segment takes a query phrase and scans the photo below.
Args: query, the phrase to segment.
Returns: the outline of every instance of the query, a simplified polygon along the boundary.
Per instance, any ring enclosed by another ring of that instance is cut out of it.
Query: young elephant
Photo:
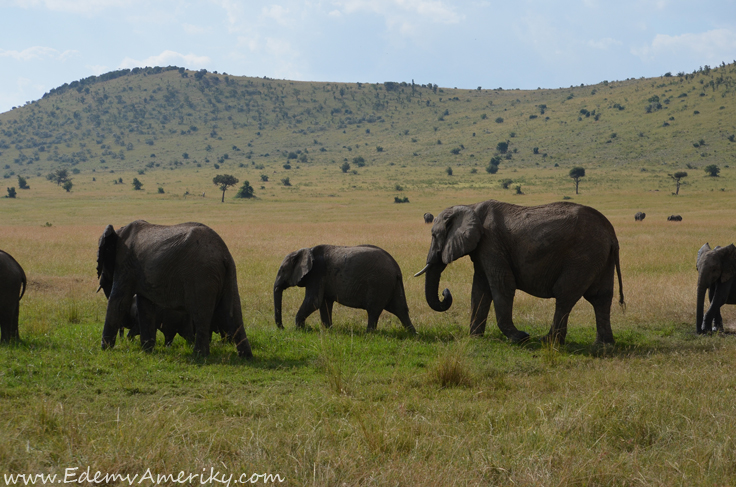
[[[170,347],[177,333],[187,341],[187,343],[192,344],[195,338],[191,321],[189,316],[186,312],[170,309],[165,309],[156,307],[154,322],[156,329],[163,332],[165,339],[165,345]],[[129,329],[128,338],[132,339],[140,334],[140,328],[137,298],[132,304],[129,318],[123,326]],[[122,338],[123,328],[120,328],[120,335]]]
[[[19,301],[23,297],[27,283],[25,274],[22,268],[13,257],[5,252],[0,251],[0,342],[7,342],[19,339],[18,327],[19,307]]]
[[[311,248],[304,248],[287,255],[279,268],[274,287],[275,322],[279,328],[283,328],[281,315],[283,290],[293,286],[306,287],[305,298],[296,315],[296,327],[304,327],[308,316],[319,308],[322,323],[326,328],[332,325],[332,308],[334,302],[353,308],[365,309],[368,313],[367,331],[375,331],[381,311],[385,310],[397,316],[408,331],[416,333],[409,316],[400,268],[392,256],[382,249],[369,245],[351,247],[324,245],[319,245]]]
[[[725,247],[716,246],[713,250],[706,242],[698,252],[696,266],[698,273],[696,315],[696,333],[700,334],[712,331],[723,331],[723,322],[720,311],[721,306],[725,304],[736,304],[736,287],[733,283],[736,279],[736,247],[732,244]],[[708,290],[710,305],[707,311],[703,314],[705,293],[706,289]]]

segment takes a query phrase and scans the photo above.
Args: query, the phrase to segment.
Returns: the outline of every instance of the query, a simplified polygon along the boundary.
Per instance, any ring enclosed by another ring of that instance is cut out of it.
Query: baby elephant
[[[430,213],[428,212],[423,215],[424,221],[427,224],[432,224],[434,220],[434,216]]]
[[[669,221],[682,221],[682,217],[679,215],[671,215],[666,219]]]
[[[19,302],[25,291],[27,282],[25,273],[22,268],[13,257],[5,252],[0,251],[0,342],[7,342],[19,339],[18,327],[19,309]]]
[[[185,339],[191,345],[194,341],[194,333],[192,323],[189,316],[186,312],[170,309],[166,309],[155,307],[155,315],[154,322],[157,330],[163,331],[166,347],[171,345],[177,333]],[[129,316],[124,325],[125,328],[129,328],[128,338],[132,339],[140,334],[140,326],[137,302],[137,299],[134,299]],[[123,327],[119,331],[121,338],[123,333]]]
[[[635,221],[643,221],[645,218],[646,214],[643,212],[637,212],[635,215]]]
[[[415,329],[410,320],[400,267],[390,254],[376,246],[364,245],[354,247],[319,245],[311,248],[304,248],[287,255],[279,268],[274,287],[275,322],[279,328],[283,328],[281,315],[283,290],[293,286],[306,287],[305,298],[296,315],[296,326],[302,328],[308,316],[319,308],[322,323],[326,328],[332,325],[332,309],[334,301],[349,307],[363,309],[368,312],[368,331],[375,331],[380,314],[385,310],[397,316],[408,331],[415,334]]]

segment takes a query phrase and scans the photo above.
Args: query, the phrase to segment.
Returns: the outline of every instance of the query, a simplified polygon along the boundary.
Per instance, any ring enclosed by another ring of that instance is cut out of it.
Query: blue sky
[[[64,83],[118,69],[140,66],[173,65],[239,75],[313,81],[366,82],[403,81],[462,88],[554,88],[683,72],[736,61],[736,0],[590,0],[568,1],[517,0],[462,1],[452,0],[252,0],[247,2],[232,0],[0,0],[0,113],[40,98],[45,92]]]

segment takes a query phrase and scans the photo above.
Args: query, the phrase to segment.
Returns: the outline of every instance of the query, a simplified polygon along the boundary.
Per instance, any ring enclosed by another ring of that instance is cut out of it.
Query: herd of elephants
[[[453,206],[442,211],[436,218],[425,213],[425,222],[433,224],[426,265],[416,276],[424,274],[426,302],[434,311],[447,311],[453,302],[448,288],[439,296],[439,278],[447,265],[468,254],[474,266],[471,296],[470,335],[483,335],[492,301],[498,328],[511,342],[522,343],[530,336],[513,325],[512,310],[516,289],[540,298],[555,298],[555,312],[550,331],[542,340],[564,344],[569,313],[582,297],[594,306],[597,342],[609,344],[614,342],[609,318],[617,275],[620,306],[625,306],[619,259],[619,245],[612,223],[596,209],[567,201],[529,207],[490,200],[474,204]],[[252,351],[244,329],[235,263],[224,241],[214,230],[198,222],[166,226],[139,220],[117,229],[109,224],[100,237],[97,258],[97,276],[108,301],[102,336],[102,349],[111,348],[126,327],[131,338],[139,334],[144,351],[154,348],[157,330],[162,330],[168,345],[177,333],[194,345],[194,353],[208,356],[211,338],[215,332],[234,343],[240,356],[252,358]],[[322,325],[331,327],[333,303],[368,311],[368,331],[374,330],[383,309],[397,316],[407,331],[416,333],[409,314],[400,267],[389,253],[373,245],[347,246],[320,245],[288,253],[278,270],[273,289],[275,323],[282,329],[282,292],[291,286],[305,287],[305,297],[295,317],[296,327],[304,327],[306,318],[319,309]],[[725,304],[736,304],[736,246],[711,248],[706,242],[696,255],[698,272],[696,328],[697,334],[724,329],[719,307]],[[0,250],[0,342],[18,340],[19,303],[26,289],[26,276],[21,266],[8,254]],[[705,290],[709,292],[710,306],[704,315]],[[645,215],[637,212],[636,221],[642,221]]]

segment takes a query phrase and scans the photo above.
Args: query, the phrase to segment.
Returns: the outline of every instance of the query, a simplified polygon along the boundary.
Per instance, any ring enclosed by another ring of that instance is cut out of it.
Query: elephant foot
[[[153,351],[155,344],[155,340],[151,340],[144,342],[141,344],[142,348],[144,351],[149,353]]]
[[[530,335],[528,333],[521,331],[518,330],[510,336],[508,337],[511,342],[517,344],[522,344],[526,342],[530,339]]]

